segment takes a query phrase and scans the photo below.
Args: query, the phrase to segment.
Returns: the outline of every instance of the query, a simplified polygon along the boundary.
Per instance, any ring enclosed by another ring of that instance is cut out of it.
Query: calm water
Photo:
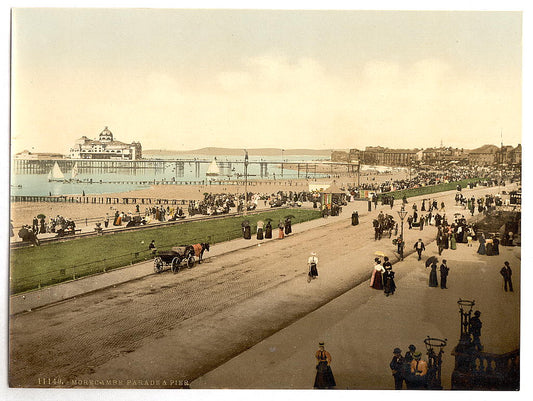
[[[176,169],[175,164],[169,162],[164,170],[147,169],[132,171],[125,169],[121,169],[114,172],[102,172],[80,171],[76,179],[87,181],[92,179],[93,183],[72,183],[48,182],[47,174],[12,174],[11,195],[32,195],[36,196],[82,194],[98,194],[118,192],[147,188],[149,184],[144,185],[140,184],[120,183],[124,181],[160,181],[164,180],[171,181],[207,181],[212,178],[205,175],[210,164],[206,163],[201,163],[201,170],[197,176],[194,164],[185,164],[183,169]],[[249,164],[248,169],[248,180],[294,179],[298,176],[297,171],[284,169],[282,177],[281,168],[274,164],[268,164],[268,176],[261,177],[260,164]],[[218,180],[237,179],[237,174],[243,174],[244,164],[237,164],[229,168],[220,167],[220,175],[214,179]],[[310,156],[283,156],[287,162],[298,161],[330,160],[326,157]],[[280,156],[250,156],[249,161],[280,161]],[[237,156],[217,156],[217,161],[223,163],[227,161],[238,160]],[[184,157],[179,158],[193,160],[197,158],[203,160],[212,160],[212,156],[199,155]],[[326,175],[309,173],[309,177],[316,178],[326,177]],[[66,178],[70,178],[72,171],[62,171]],[[172,157],[159,157],[156,159],[171,160]],[[300,178],[304,178],[306,171],[300,171]]]

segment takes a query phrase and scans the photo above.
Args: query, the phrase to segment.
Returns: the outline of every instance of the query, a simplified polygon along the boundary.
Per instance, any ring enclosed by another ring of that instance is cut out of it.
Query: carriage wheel
[[[179,272],[180,268],[181,261],[179,257],[174,257],[172,260],[171,265],[171,269],[173,273],[175,273]]]
[[[160,257],[156,257],[154,260],[154,270],[156,273],[160,273],[163,269],[163,262],[161,258]]]
[[[187,266],[189,269],[193,267],[195,263],[195,257],[191,255],[187,260]]]

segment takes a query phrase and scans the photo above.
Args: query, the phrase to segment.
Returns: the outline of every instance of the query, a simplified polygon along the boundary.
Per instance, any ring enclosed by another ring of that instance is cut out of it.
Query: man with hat
[[[314,384],[314,388],[322,389],[335,387],[336,385],[335,379],[334,379],[330,365],[331,361],[331,356],[329,352],[325,350],[325,346],[324,342],[319,342],[319,349],[315,355],[317,362],[316,369],[317,371]]]
[[[416,346],[412,344],[411,343],[408,347],[409,351],[407,351],[404,358],[405,362],[405,363],[410,364],[413,359],[413,354],[416,350]]]
[[[511,279],[512,275],[512,271],[511,269],[508,261],[505,261],[504,264],[505,266],[500,270],[500,274],[503,276],[504,282],[504,289],[507,293],[509,286],[509,292],[513,292],[512,280]]]
[[[418,255],[418,260],[422,260],[421,259],[422,250],[423,251],[425,250],[425,246],[421,238],[419,238],[419,240],[415,243],[414,248],[417,251]]]
[[[427,387],[427,378],[428,366],[426,362],[421,359],[422,355],[421,351],[417,351],[413,353],[413,359],[411,362],[410,377],[408,383],[410,383],[410,389],[422,389]]]
[[[473,344],[478,351],[482,351],[483,350],[483,346],[481,344],[480,340],[482,324],[482,323],[479,318],[481,314],[482,313],[478,310],[474,312],[474,316],[470,320],[470,333],[472,334],[473,340]]]
[[[395,390],[401,390],[404,378],[403,377],[404,359],[401,354],[401,349],[395,348],[393,351],[393,357],[390,363],[390,369],[392,370],[392,374],[394,378],[395,384]]]

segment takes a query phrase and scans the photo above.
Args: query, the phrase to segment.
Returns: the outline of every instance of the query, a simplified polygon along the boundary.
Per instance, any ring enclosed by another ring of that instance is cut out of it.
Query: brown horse
[[[209,243],[200,243],[192,245],[194,252],[194,257],[195,255],[198,259],[198,263],[201,263],[203,256],[204,251],[209,251],[210,247]]]

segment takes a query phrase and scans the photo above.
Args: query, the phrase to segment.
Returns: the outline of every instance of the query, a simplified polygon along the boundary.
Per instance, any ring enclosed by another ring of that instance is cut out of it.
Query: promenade
[[[338,389],[394,389],[394,382],[389,366],[393,349],[399,346],[404,354],[412,343],[423,353],[423,359],[427,361],[426,351],[423,340],[428,336],[447,340],[442,369],[442,384],[445,389],[451,389],[451,376],[454,366],[453,349],[458,343],[460,331],[459,299],[475,300],[474,310],[480,310],[483,326],[481,339],[487,353],[507,353],[520,347],[520,247],[500,247],[500,256],[477,255],[477,242],[473,248],[460,243],[456,250],[444,250],[442,256],[450,267],[447,289],[428,287],[429,270],[423,262],[431,255],[439,255],[434,242],[427,247],[422,261],[418,261],[415,253],[394,265],[397,289],[394,295],[386,297],[383,292],[370,288],[367,282],[356,287],[294,323],[262,341],[219,367],[193,381],[190,388],[197,389],[231,388],[229,389],[312,389],[316,372],[314,355],[320,341],[324,341],[326,348],[332,355],[331,365]],[[499,272],[505,261],[509,261],[513,270],[514,292],[504,292],[502,278]],[[321,285],[317,282],[328,279],[328,272],[321,272],[319,265],[319,278],[309,286]]]
[[[341,216],[295,225],[293,234],[282,241],[236,240],[214,245],[205,264],[174,275],[168,271],[156,276],[150,262],[62,284],[12,299],[12,314],[16,305],[24,312],[32,300],[49,306],[13,316],[13,351],[18,361],[10,377],[16,385],[27,385],[34,380],[35,360],[41,361],[40,370],[76,381],[75,387],[108,378],[124,380],[125,385],[132,378],[158,378],[171,377],[192,381],[192,388],[311,388],[314,374],[314,354],[318,341],[324,340],[334,359],[332,366],[340,388],[392,388],[392,378],[388,369],[392,349],[398,345],[404,350],[411,342],[421,349],[426,335],[448,338],[447,359],[459,331],[457,299],[472,297],[483,314],[484,335],[494,329],[494,317],[488,312],[498,311],[500,329],[503,303],[494,304],[482,298],[501,290],[500,266],[506,256],[514,269],[516,292],[505,312],[516,321],[506,323],[508,339],[490,335],[491,347],[504,345],[516,350],[518,339],[518,305],[519,283],[519,248],[501,248],[501,257],[482,257],[462,243],[456,251],[444,251],[451,269],[448,290],[427,287],[428,269],[410,256],[413,242],[422,237],[428,248],[424,259],[434,253],[435,227],[405,231],[407,258],[399,264],[390,240],[373,241],[371,222],[380,210],[395,215],[399,207],[380,206],[369,213],[365,203],[350,203]],[[389,252],[397,274],[398,292],[391,298],[367,286],[375,250]],[[311,250],[319,252],[319,279],[306,283],[305,262]],[[454,190],[431,197],[445,202],[449,214],[462,210],[453,201]],[[40,337],[27,328],[38,323],[47,334],[48,350],[42,350]],[[477,196],[498,192],[504,188],[493,187],[471,190]],[[352,228],[349,217],[354,207],[360,212],[360,225]],[[116,284],[109,285],[111,273],[116,274]],[[50,297],[43,303],[43,291],[50,291]],[[507,352],[502,346],[488,352]],[[57,303],[69,296],[77,299]],[[71,295],[76,285],[80,295]],[[79,339],[84,340],[85,347],[79,348]],[[63,338],[66,329],[73,337]],[[421,199],[411,198],[409,205]]]

